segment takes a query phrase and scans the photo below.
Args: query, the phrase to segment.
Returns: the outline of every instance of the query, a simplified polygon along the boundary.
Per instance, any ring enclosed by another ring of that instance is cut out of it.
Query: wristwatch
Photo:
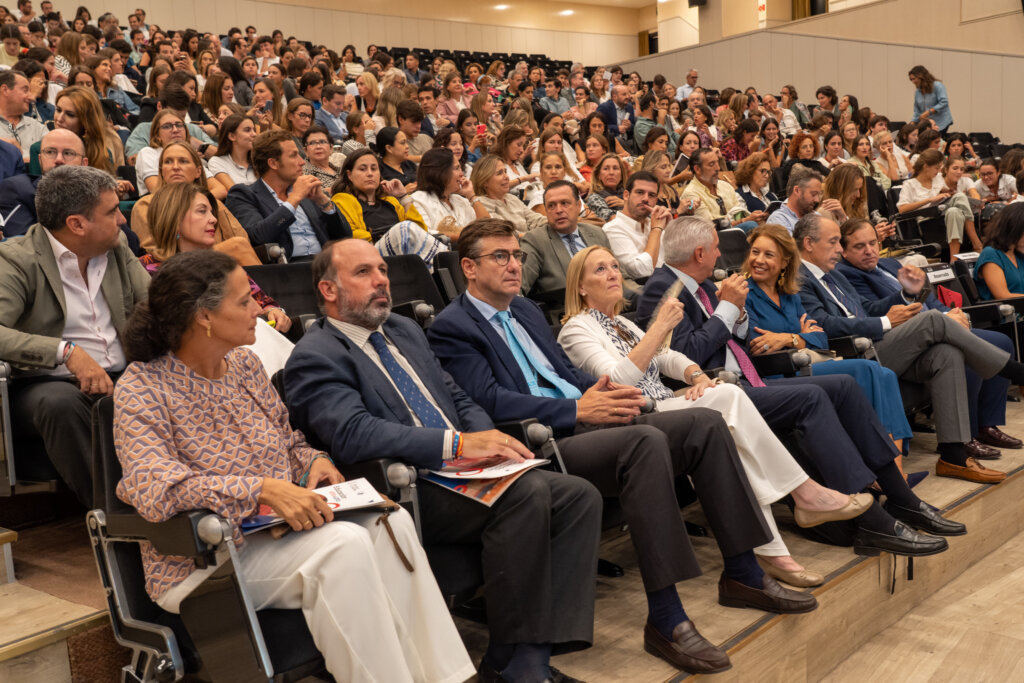
[[[796,348],[798,347],[798,341],[799,337],[797,334],[793,333],[792,335],[792,339],[791,339],[793,347]]]

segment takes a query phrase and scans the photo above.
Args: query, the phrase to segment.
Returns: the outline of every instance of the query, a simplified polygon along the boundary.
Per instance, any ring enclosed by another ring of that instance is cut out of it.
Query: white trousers
[[[728,426],[753,492],[762,509],[765,520],[772,533],[772,541],[755,549],[755,553],[768,556],[785,556],[790,554],[780,534],[769,506],[796,488],[809,478],[774,434],[743,390],[733,384],[722,384],[705,391],[704,396],[691,401],[680,395],[657,402],[659,411],[700,407],[715,410],[721,414]]]
[[[406,570],[383,524],[376,524],[380,512],[347,514],[344,521],[335,521],[309,531],[291,532],[276,541],[266,531],[247,536],[239,556],[244,583],[255,608],[302,609],[317,648],[323,654],[327,668],[337,681],[392,683],[413,681],[457,683],[475,676],[475,670],[443,600],[409,515],[403,510],[390,515],[389,522],[402,549],[416,571]]]

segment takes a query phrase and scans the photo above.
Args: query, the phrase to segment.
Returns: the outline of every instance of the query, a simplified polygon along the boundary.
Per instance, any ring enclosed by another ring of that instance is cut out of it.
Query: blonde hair
[[[376,77],[369,71],[364,71],[357,76],[356,81],[362,79],[369,93],[371,93],[375,100],[380,94],[380,88]]]
[[[388,87],[382,92],[378,102],[375,114],[381,117],[384,121],[384,126],[398,127],[397,114],[397,107],[400,102],[406,98],[401,88],[395,87]]]
[[[748,245],[752,246],[759,237],[765,237],[774,241],[779,249],[781,258],[785,261],[776,286],[781,293],[792,295],[799,292],[799,272],[801,260],[795,240],[785,227],[777,224],[764,224],[751,231],[747,237]],[[743,267],[744,273],[749,274],[750,250],[748,250]]]
[[[154,193],[147,212],[147,217],[155,247],[149,251],[156,260],[163,262],[178,253],[179,230],[182,221],[191,207],[196,195],[204,193],[203,189],[192,183],[178,182],[163,185]],[[213,202],[213,210],[216,211],[216,206]]]
[[[629,170],[624,161],[617,155],[613,153],[605,153],[592,168],[590,186],[592,192],[600,192],[606,190],[599,179],[600,171],[606,161],[610,160],[614,160],[620,168],[620,181],[618,187],[612,189],[623,189],[629,174]]]
[[[505,163],[500,157],[494,154],[488,154],[483,157],[474,164],[470,178],[476,195],[482,196],[486,196],[485,186],[496,173],[499,164]]]
[[[867,180],[857,166],[843,163],[832,169],[826,178],[823,187],[824,198],[834,198],[843,203],[843,209],[850,218],[867,218],[868,214],[867,199]],[[860,192],[850,205],[846,205],[847,198],[851,193],[859,178],[863,183]]]
[[[566,278],[565,313],[561,320],[563,324],[580,313],[584,313],[590,308],[586,303],[580,290],[584,272],[585,263],[590,254],[599,250],[603,251],[614,257],[609,249],[601,245],[593,245],[580,250],[570,261],[567,270]],[[615,316],[620,312],[625,304],[625,300],[621,300],[615,304],[614,312]]]
[[[154,117],[151,123],[149,134],[149,146],[158,149],[163,147],[160,137],[160,127],[165,119],[173,117],[175,121],[182,123],[184,129],[186,142],[191,139],[187,124],[184,121],[177,113],[169,109],[161,109]]]

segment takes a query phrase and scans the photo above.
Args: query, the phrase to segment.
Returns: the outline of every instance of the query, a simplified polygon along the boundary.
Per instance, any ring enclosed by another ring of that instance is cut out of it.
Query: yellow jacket
[[[332,200],[348,223],[352,230],[353,237],[368,241],[372,241],[370,230],[365,225],[362,208],[357,198],[349,193],[338,193],[333,196]],[[391,204],[397,213],[399,221],[408,220],[416,223],[427,230],[423,219],[413,204],[404,208],[397,199],[391,196],[385,196],[382,200]]]

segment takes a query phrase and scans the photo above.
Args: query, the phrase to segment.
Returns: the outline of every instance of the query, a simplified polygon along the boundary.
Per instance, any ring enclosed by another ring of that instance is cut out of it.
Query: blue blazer
[[[800,298],[809,317],[822,327],[829,338],[853,335],[867,337],[873,340],[880,340],[884,334],[880,318],[894,305],[902,305],[906,304],[899,290],[881,299],[869,299],[862,296],[840,271],[833,269],[832,274],[837,284],[850,299],[859,302],[865,313],[865,317],[849,318],[824,287],[805,266],[801,265],[801,279]]]
[[[618,128],[617,110],[614,104],[610,99],[605,102],[600,104],[597,109],[605,121],[607,131],[612,138],[617,137],[621,134]],[[627,103],[625,107],[631,124],[630,130],[626,133],[626,137],[631,137],[636,124],[636,118],[633,103]]]
[[[24,174],[7,177],[0,181],[0,232],[7,238],[25,234],[30,226],[37,222],[34,200],[36,192],[36,187],[41,176],[32,176]]]
[[[897,260],[889,258],[880,258],[875,271],[864,271],[854,266],[844,259],[837,264],[836,269],[844,275],[862,297],[869,300],[885,298],[893,294],[894,283],[882,273],[877,271],[882,270],[896,277],[901,266]],[[941,303],[933,292],[926,300],[923,306],[925,310],[938,310],[945,313],[950,309]]]
[[[311,444],[328,452],[336,463],[351,463],[377,458],[396,458],[419,467],[436,468],[441,464],[445,430],[415,426],[410,411],[388,378],[367,355],[325,318],[321,318],[308,330],[295,347],[285,367],[286,402],[294,425],[302,430]],[[430,350],[421,328],[409,319],[393,314],[382,326],[384,332],[409,362],[447,419],[460,431],[480,431],[492,429],[493,423],[484,411],[472,401],[442,368]]]
[[[526,379],[507,344],[466,295],[462,294],[451,302],[437,317],[427,334],[431,346],[444,367],[475,401],[497,422],[534,418],[552,427],[558,437],[572,435],[576,424],[576,404],[575,400],[533,396],[530,392]],[[554,337],[544,315],[534,301],[516,296],[510,307],[511,314],[527,332],[562,379],[584,392],[597,380],[574,367]]]
[[[229,190],[225,204],[247,232],[254,246],[269,243],[278,243],[284,250],[289,259],[293,249],[293,243],[289,228],[295,219],[295,214],[277,202],[264,182],[258,180],[250,185],[236,184]],[[331,214],[322,212],[311,199],[303,199],[299,206],[306,214],[317,238],[321,245],[329,241],[353,236],[351,228],[337,209]]]
[[[698,305],[696,298],[683,288],[678,298],[684,305],[684,319],[675,327],[670,344],[671,348],[684,354],[702,367],[709,368],[721,367],[725,365],[727,341],[731,339],[744,346],[745,340],[735,336],[719,318],[705,318]],[[668,266],[661,266],[648,278],[637,304],[637,324],[646,330],[652,319],[655,310],[669,286],[678,279],[676,275]],[[713,308],[719,305],[714,285],[708,280],[699,285],[708,295]]]

